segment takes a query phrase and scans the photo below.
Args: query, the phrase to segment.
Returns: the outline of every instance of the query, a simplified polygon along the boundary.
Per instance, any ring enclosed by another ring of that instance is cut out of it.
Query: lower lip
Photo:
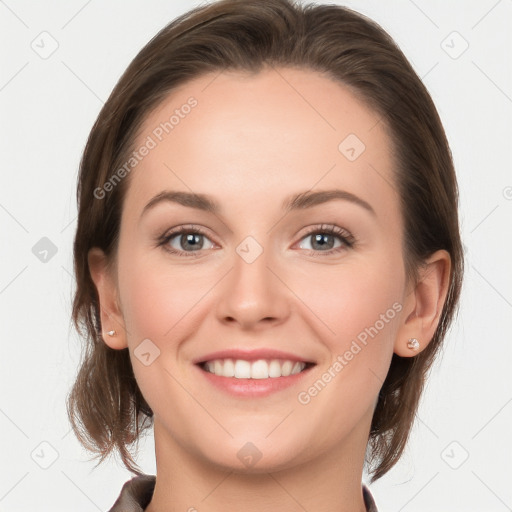
[[[216,375],[203,369],[198,365],[196,365],[200,373],[213,385],[225,392],[238,397],[264,397],[298,384],[311,369],[312,367],[307,368],[299,373],[285,377],[281,377],[261,379],[240,379],[232,377],[225,377]]]

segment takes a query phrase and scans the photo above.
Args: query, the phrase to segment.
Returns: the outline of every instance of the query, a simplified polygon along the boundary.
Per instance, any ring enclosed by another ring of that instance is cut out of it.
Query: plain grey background
[[[145,2],[109,0],[30,2],[26,0],[0,0],[0,35],[1,49],[0,86],[1,154],[0,195],[1,263],[0,268],[1,362],[0,433],[0,511],[73,511],[109,510],[130,474],[114,458],[96,469],[69,429],[64,402],[77,370],[81,344],[69,321],[73,288],[72,243],[76,221],[75,187],[79,160],[90,129],[100,109],[123,71],[142,46],[164,25],[199,2],[152,0]],[[341,3],[371,17],[392,35],[423,79],[438,108],[452,148],[461,192],[461,222],[467,269],[460,314],[446,340],[446,348],[432,371],[407,451],[395,469],[371,487],[380,511],[512,511],[512,489],[510,482],[512,391],[510,386],[512,295],[512,276],[510,270],[512,200],[511,147],[512,82],[510,65],[512,1],[354,0]],[[147,436],[137,462],[146,473],[155,473],[153,436]]]

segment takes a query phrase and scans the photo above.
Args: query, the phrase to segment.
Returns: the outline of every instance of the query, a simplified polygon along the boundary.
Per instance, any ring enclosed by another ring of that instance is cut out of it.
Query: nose
[[[255,261],[249,262],[236,255],[234,259],[234,266],[227,276],[222,281],[221,288],[216,307],[217,320],[225,324],[237,324],[242,330],[256,330],[281,324],[287,319],[290,313],[290,300],[292,295],[280,277],[279,272],[269,266],[270,261],[264,251]]]

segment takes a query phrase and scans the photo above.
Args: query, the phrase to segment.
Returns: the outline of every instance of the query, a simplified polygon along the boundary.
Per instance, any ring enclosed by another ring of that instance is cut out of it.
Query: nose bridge
[[[245,327],[248,327],[262,321],[268,322],[272,320],[275,323],[283,320],[288,315],[288,307],[285,287],[270,268],[272,257],[270,249],[267,250],[252,237],[247,237],[236,248],[236,253],[233,258],[233,268],[225,283],[217,307],[217,315],[221,321],[234,321]]]

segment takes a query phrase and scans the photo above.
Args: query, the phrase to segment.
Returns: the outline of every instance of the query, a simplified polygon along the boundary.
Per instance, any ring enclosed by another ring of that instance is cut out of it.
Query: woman
[[[374,482],[396,464],[406,444],[427,373],[454,316],[460,293],[463,265],[457,210],[457,183],[445,134],[430,96],[400,50],[378,25],[349,9],[335,6],[298,6],[287,0],[224,0],[186,13],[159,32],[133,60],[104,106],[92,130],[82,158],[78,190],[79,214],[74,249],[77,286],[73,314],[87,341],[86,352],[68,403],[70,418],[80,441],[102,459],[117,450],[127,468],[138,476],[126,483],[111,511],[197,510],[202,511],[258,510],[373,511],[378,509],[361,476],[365,463]],[[149,427],[154,426],[157,476],[142,474],[128,450]]]

